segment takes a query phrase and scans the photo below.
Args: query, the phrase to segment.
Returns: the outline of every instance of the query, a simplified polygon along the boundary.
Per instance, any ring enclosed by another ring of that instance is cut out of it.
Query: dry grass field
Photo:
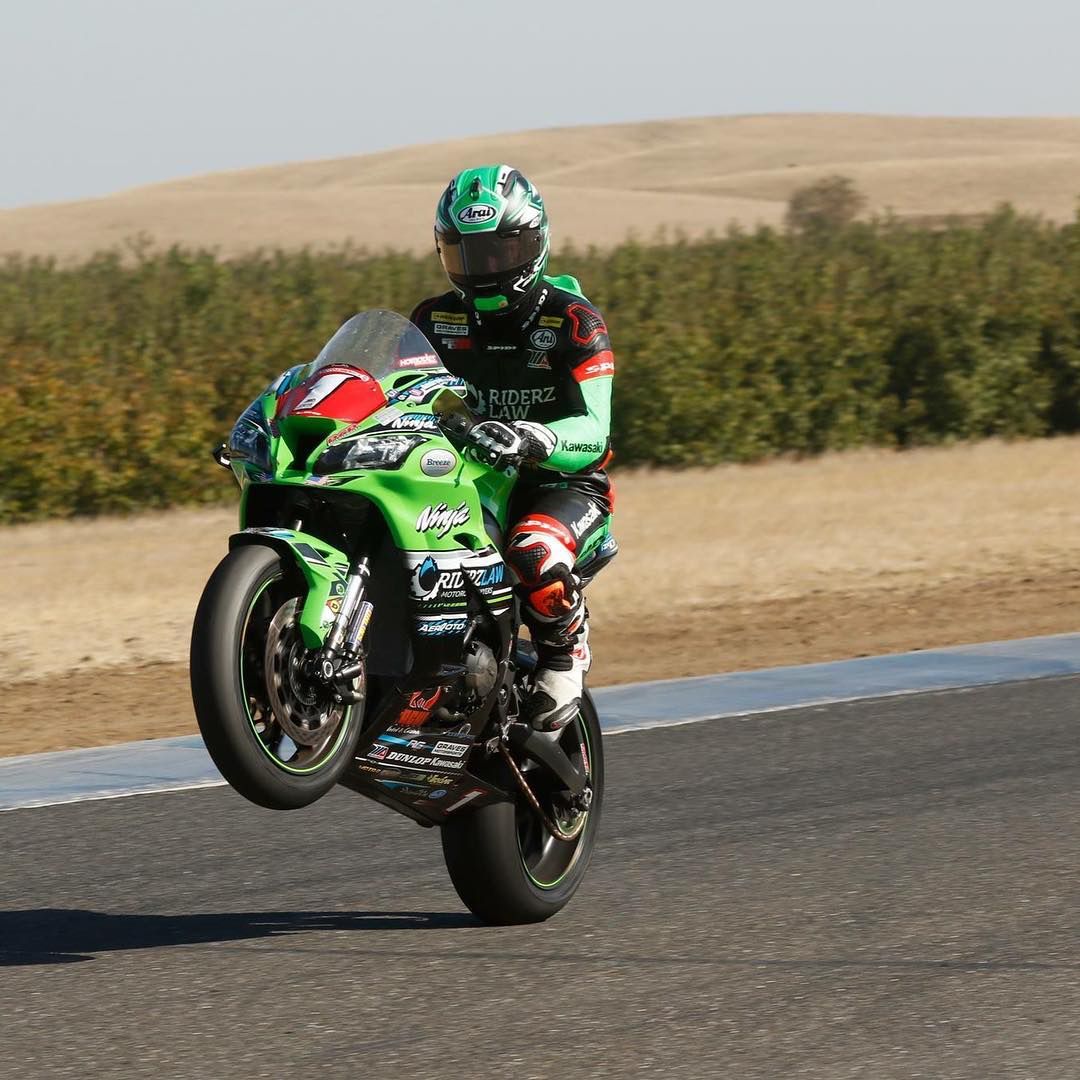
[[[624,239],[631,224],[646,239],[661,226],[694,234],[724,230],[731,221],[778,223],[793,190],[833,172],[850,176],[869,199],[868,211],[918,217],[989,210],[1002,200],[1057,220],[1072,219],[1080,189],[1080,119],[962,119],[803,114],[740,116],[556,129],[472,138],[360,156],[214,174],[133,189],[97,199],[0,211],[0,251],[79,258],[143,232],[159,244],[208,245],[230,254],[262,247],[323,247],[349,240],[372,249],[430,249],[433,206],[438,193],[456,169],[480,162],[508,159],[540,183],[554,217],[555,240],[604,246]]]
[[[667,677],[1071,630],[1080,623],[1080,500],[1076,497],[1080,439],[1058,439],[1008,445],[995,442],[914,452],[862,451],[799,462],[784,461],[699,471],[619,474],[616,531],[624,551],[590,590],[597,658],[593,684]],[[124,519],[28,525],[0,530],[0,564],[5,567],[4,622],[0,634],[0,716],[7,734],[0,753],[12,754],[192,731],[184,662],[190,621],[203,583],[224,549],[234,516],[224,511],[182,511]]]

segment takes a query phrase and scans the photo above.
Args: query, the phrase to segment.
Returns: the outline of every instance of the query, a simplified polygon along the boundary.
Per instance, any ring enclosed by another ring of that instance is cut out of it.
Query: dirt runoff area
[[[590,682],[597,685],[809,662],[1075,630],[1080,622],[1080,499],[1080,439],[1059,439],[1017,444],[992,443],[903,453],[863,451],[812,460],[675,472],[620,473],[615,531],[623,552],[590,588],[595,662]],[[234,515],[205,509],[85,522],[48,523],[0,530],[4,620],[0,633],[0,754],[11,755],[194,732],[185,660],[190,622],[202,585],[224,550]]]

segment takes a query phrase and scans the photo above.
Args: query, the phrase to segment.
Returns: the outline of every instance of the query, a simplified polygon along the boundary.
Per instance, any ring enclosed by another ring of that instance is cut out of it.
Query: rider
[[[503,556],[518,578],[516,589],[539,656],[534,691],[524,706],[524,718],[540,730],[558,730],[576,715],[590,658],[587,613],[576,563],[596,532],[607,529],[613,504],[611,486],[604,469],[610,458],[610,400],[615,364],[604,320],[573,278],[544,275],[549,253],[549,224],[541,194],[519,171],[505,164],[463,170],[451,181],[438,202],[435,221],[436,248],[452,290],[419,303],[410,318],[435,346],[446,369],[466,382],[469,404],[484,418],[471,435],[490,450],[485,459],[496,466],[525,455],[513,501]]]

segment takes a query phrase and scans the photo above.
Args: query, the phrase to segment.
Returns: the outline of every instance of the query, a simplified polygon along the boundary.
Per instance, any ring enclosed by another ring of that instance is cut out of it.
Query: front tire
[[[573,841],[562,841],[551,836],[508,773],[506,783],[517,795],[515,802],[499,802],[449,819],[442,829],[442,845],[447,868],[459,897],[479,919],[493,925],[510,925],[544,921],[562,909],[576,892],[586,872],[596,842],[604,791],[604,764],[600,725],[591,696],[585,693],[578,717],[564,728],[559,742],[579,768],[585,767],[594,796]],[[543,805],[545,801],[540,769],[524,772]]]
[[[311,804],[334,787],[352,759],[360,734],[362,706],[335,705],[324,689],[304,681],[301,661],[306,653],[299,638],[298,616],[306,590],[296,568],[271,547],[252,545],[234,549],[218,564],[203,593],[193,624],[190,659],[192,697],[200,731],[217,768],[232,787],[255,804],[272,809],[295,809]]]

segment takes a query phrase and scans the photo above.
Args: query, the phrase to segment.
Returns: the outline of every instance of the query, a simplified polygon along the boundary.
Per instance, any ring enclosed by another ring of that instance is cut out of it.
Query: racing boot
[[[584,677],[591,664],[591,654],[588,643],[588,620],[583,618],[576,632],[557,642],[536,641],[538,664],[535,674],[533,690],[523,705],[521,718],[535,729],[547,732],[557,732],[576,717],[581,704]]]

